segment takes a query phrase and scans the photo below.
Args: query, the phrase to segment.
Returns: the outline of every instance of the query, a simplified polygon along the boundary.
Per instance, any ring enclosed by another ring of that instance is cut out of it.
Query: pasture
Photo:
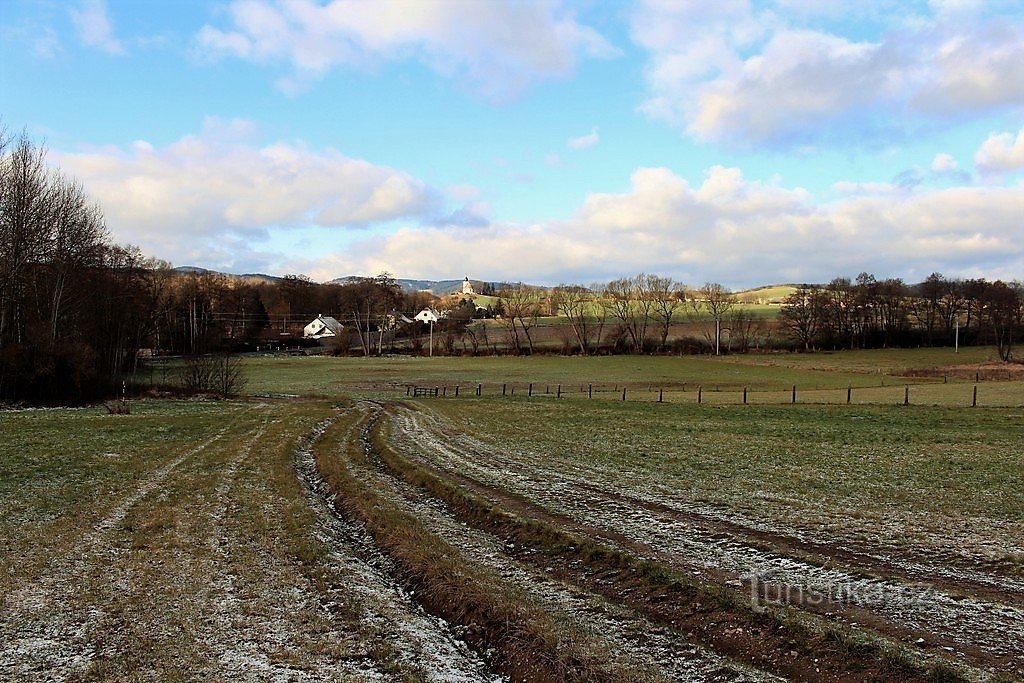
[[[1020,459],[1024,382],[998,377],[977,382],[968,369],[990,361],[990,348],[705,357],[357,358],[258,356],[246,359],[247,397],[232,401],[133,400],[131,415],[107,415],[103,407],[0,412],[1,539],[0,678],[27,680],[144,680],[178,678],[397,680],[1011,680],[1024,675],[1024,479]],[[444,387],[443,397],[411,399],[411,386]]]

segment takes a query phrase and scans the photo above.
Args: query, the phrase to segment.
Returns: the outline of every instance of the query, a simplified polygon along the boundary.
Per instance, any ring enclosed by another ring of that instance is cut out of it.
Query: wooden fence
[[[787,388],[753,389],[749,387],[693,384],[678,384],[662,386],[644,383],[570,384],[513,382],[495,383],[416,385],[398,385],[410,398],[494,398],[540,400],[588,400],[669,404],[724,405],[901,405],[981,407],[1024,407],[1024,381],[984,383],[953,382],[893,383],[873,386],[848,386],[843,388],[793,385]]]

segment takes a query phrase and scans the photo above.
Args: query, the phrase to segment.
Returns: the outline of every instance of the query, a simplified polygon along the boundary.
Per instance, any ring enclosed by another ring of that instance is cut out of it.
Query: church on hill
[[[467,275],[462,284],[462,295],[475,295],[476,293],[472,284]]]

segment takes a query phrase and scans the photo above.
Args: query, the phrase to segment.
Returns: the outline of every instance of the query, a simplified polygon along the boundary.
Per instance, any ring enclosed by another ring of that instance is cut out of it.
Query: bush
[[[194,356],[188,358],[181,378],[182,390],[187,394],[212,394],[222,398],[233,397],[242,391],[246,383],[241,357],[229,354]]]

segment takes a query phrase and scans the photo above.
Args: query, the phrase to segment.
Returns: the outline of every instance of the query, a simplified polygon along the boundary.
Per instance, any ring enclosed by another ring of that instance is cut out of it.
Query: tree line
[[[24,400],[32,402],[83,402],[119,394],[137,368],[141,357],[151,352],[199,357],[214,352],[283,344],[301,339],[301,328],[321,311],[344,315],[346,328],[367,354],[383,346],[382,321],[391,311],[425,305],[433,298],[425,293],[405,294],[388,275],[322,286],[297,275],[278,280],[229,278],[216,273],[176,271],[165,261],[145,257],[137,247],[113,244],[100,207],[87,196],[80,184],[46,162],[46,150],[24,135],[10,136],[0,129],[0,400]],[[187,373],[202,379],[231,369],[195,366]]]
[[[824,285],[801,284],[784,302],[780,318],[804,350],[820,348],[862,348],[928,346],[951,346],[957,344],[991,344],[996,346],[1000,358],[1006,362],[1012,358],[1014,340],[1020,334],[1024,320],[1024,286],[1019,282],[989,281],[985,279],[949,279],[938,273],[932,273],[921,284],[909,285],[897,278],[878,280],[872,275],[863,273],[854,280],[837,278]]]

